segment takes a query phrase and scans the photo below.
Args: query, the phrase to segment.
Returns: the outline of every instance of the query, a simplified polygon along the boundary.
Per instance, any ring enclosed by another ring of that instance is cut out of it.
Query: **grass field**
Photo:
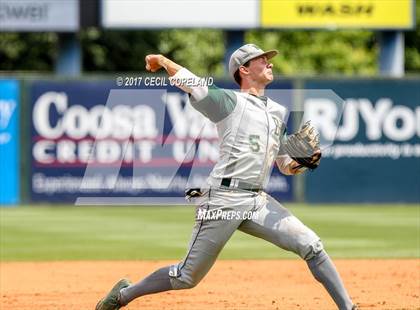
[[[99,207],[42,206],[34,207],[0,208],[0,260],[5,261],[83,260],[130,260],[181,259],[185,253],[194,220],[194,209],[189,207]],[[420,207],[413,205],[409,206],[405,205],[394,206],[386,205],[354,205],[308,206],[289,204],[290,210],[319,234],[331,256],[339,258],[420,258]],[[291,258],[295,256],[260,240],[237,231],[220,255],[222,259],[266,259]]]

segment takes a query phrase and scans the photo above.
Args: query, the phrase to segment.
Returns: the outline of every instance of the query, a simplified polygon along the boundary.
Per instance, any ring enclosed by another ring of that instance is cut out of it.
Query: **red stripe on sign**
[[[183,138],[172,135],[159,136],[154,138],[150,138],[146,137],[142,138],[133,138],[133,137],[121,139],[109,137],[105,138],[99,138],[87,137],[78,139],[66,136],[65,135],[58,138],[52,139],[37,135],[32,137],[32,142],[42,141],[46,140],[47,141],[51,141],[56,142],[64,140],[68,140],[76,142],[83,141],[105,141],[109,140],[110,141],[125,142],[148,141],[153,141],[157,143],[172,143],[178,141],[203,141],[218,142],[218,137],[210,138],[197,138],[187,137]]]
[[[139,161],[128,162],[100,163],[89,163],[90,167],[137,167],[171,167],[178,166],[191,167],[194,163],[194,166],[201,167],[212,167],[215,163],[211,161],[203,161],[187,162],[183,164],[178,162],[172,158],[157,158],[150,161],[146,163]],[[50,163],[46,163],[34,162],[35,167],[54,168],[75,167],[73,168],[87,167],[88,164],[83,162],[78,161],[69,163],[64,163],[55,161]]]

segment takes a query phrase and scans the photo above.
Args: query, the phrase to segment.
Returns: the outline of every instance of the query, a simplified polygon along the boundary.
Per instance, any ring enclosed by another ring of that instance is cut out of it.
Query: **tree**
[[[416,2],[416,29],[405,33],[405,66],[406,72],[411,73],[409,72],[416,73],[420,73],[420,1],[418,0]]]
[[[15,71],[17,70],[22,71],[51,71],[53,67],[54,62],[57,52],[57,35],[54,33],[0,33],[0,70]]]
[[[280,57],[273,58],[274,68],[282,74],[289,75],[314,75],[319,74],[362,75],[373,75],[377,73],[377,65],[376,61],[378,53],[378,49],[373,32],[356,30],[352,31],[267,31],[255,30],[247,33],[246,38],[247,42],[253,42],[265,48],[277,48],[280,52]]]
[[[108,30],[89,28],[81,31],[78,35],[81,41],[83,58],[83,71],[109,73],[118,71],[144,73],[144,57],[149,53],[163,53],[200,75],[223,76],[224,72],[225,39],[223,30],[205,29],[182,29],[131,31]],[[276,71],[284,75],[365,75],[370,76],[378,74],[378,60],[379,47],[375,32],[362,30],[318,31],[263,30],[259,29],[247,31],[245,36],[246,42],[253,42],[264,48],[276,48],[280,50],[280,56],[273,59]],[[57,57],[58,45],[58,35],[54,33],[0,33],[0,70],[17,71],[31,71],[52,72]],[[420,73],[420,1],[416,1],[417,25],[415,30],[405,32],[405,67],[407,73]]]

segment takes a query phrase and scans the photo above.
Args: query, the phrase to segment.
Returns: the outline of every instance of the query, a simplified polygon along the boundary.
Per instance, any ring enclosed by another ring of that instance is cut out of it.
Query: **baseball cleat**
[[[117,282],[111,290],[104,298],[99,301],[95,308],[95,310],[117,310],[121,308],[122,307],[119,301],[119,298],[120,290],[131,285],[130,281],[126,279],[121,279],[121,280]]]

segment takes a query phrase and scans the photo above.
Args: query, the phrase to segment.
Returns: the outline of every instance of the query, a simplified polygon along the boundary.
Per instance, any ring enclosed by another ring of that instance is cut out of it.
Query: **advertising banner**
[[[0,31],[77,31],[79,28],[79,0],[2,0],[0,3]]]
[[[88,204],[122,204],[185,203],[184,192],[187,187],[200,187],[206,184],[206,179],[218,158],[218,143],[216,125],[212,123],[190,105],[188,96],[167,84],[167,80],[148,80],[151,76],[135,78],[142,82],[119,77],[116,81],[34,82],[31,86],[32,121],[31,130],[32,147],[31,198],[33,202],[49,201]],[[275,172],[269,187],[271,194],[284,200],[290,200],[292,191],[290,179]],[[231,83],[217,83],[219,87],[232,88],[236,87]],[[278,87],[289,88],[291,83],[278,83]]]
[[[321,137],[335,142],[324,150],[320,168],[306,176],[306,201],[314,202],[420,202],[420,140],[420,80],[396,80],[348,80],[344,81],[332,80],[327,81],[313,80],[305,82],[305,89],[330,89],[344,100],[344,110],[339,114],[335,103],[327,98],[309,95],[304,98],[305,117],[310,120],[318,127]],[[340,125],[335,125],[338,120]]]
[[[101,0],[101,14],[102,26],[106,28],[166,28],[201,27],[224,28],[254,28],[259,26],[259,8],[260,4],[258,0],[229,0],[219,1],[197,0],[179,0],[175,1],[169,0],[143,0],[139,1],[125,0]]]
[[[0,204],[1,206],[19,203],[19,184],[20,180],[19,161],[19,83],[15,80],[0,80],[0,173],[1,177],[0,196]]]
[[[340,28],[373,29],[411,29],[415,27],[415,0],[336,0],[332,1],[322,0],[229,0],[219,1],[197,0],[193,1],[187,0],[137,0],[101,0],[101,23],[104,28],[168,28],[203,27],[232,29],[271,28],[336,29]]]
[[[339,0],[331,1],[285,0],[279,1],[265,0],[261,0],[261,26],[272,28],[323,28],[329,29],[344,28],[387,29],[409,29],[414,27],[415,23],[415,14],[414,1],[410,0]]]

